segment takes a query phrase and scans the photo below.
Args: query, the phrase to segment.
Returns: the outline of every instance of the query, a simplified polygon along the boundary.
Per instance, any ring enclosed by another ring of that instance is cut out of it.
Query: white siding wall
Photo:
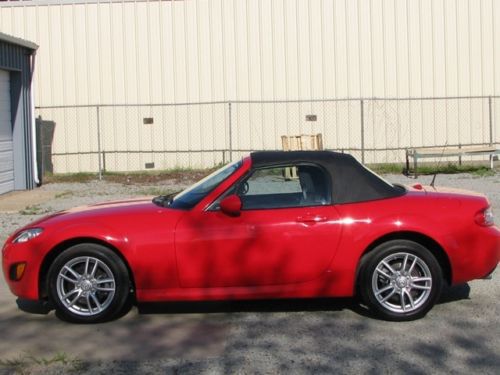
[[[63,2],[16,2],[0,4],[0,31],[39,43],[36,73],[36,101],[38,106],[101,104],[174,103],[238,100],[281,100],[374,97],[383,98],[500,95],[500,0],[187,0],[183,1]],[[435,102],[367,103],[364,120],[373,126],[365,134],[366,147],[398,146],[488,142],[488,101],[477,100],[464,102]],[[159,109],[152,127],[141,125],[145,110],[107,110],[103,119],[106,133],[103,139],[105,149],[131,148],[153,150],[168,147],[187,150],[227,147],[226,111],[223,107],[190,107]],[[360,148],[360,134],[355,128],[360,121],[359,103],[331,106],[306,103],[286,106],[257,105],[234,107],[237,127],[233,141],[236,149],[280,147],[279,135],[322,131],[330,148]],[[56,121],[56,141],[53,152],[82,151],[92,139],[84,139],[96,124],[80,125],[95,115],[91,112],[52,110],[48,119]],[[188,157],[190,165],[210,164],[218,158],[201,154]],[[137,169],[150,158],[146,155],[132,165],[109,161],[114,169]],[[318,113],[318,122],[313,124],[303,121],[307,113]],[[392,159],[390,154],[372,154],[372,162]],[[159,166],[167,167],[180,162],[166,158]],[[96,160],[79,160],[84,169]],[[496,113],[500,113],[500,100],[495,100]],[[500,132],[499,119],[495,131],[495,140]],[[69,134],[60,134],[63,122]]]
[[[37,102],[38,106],[113,103],[162,103],[232,100],[308,99],[317,98],[500,95],[500,1],[494,0],[205,0],[184,1],[90,2],[48,5],[38,5],[34,2],[3,3],[0,7],[0,31],[38,42],[37,79]]]

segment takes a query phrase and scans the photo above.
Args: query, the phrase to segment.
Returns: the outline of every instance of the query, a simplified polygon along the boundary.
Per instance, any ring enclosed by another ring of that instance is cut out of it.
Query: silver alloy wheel
[[[406,313],[414,311],[421,307],[428,299],[431,293],[432,285],[432,276],[428,266],[423,260],[414,254],[403,252],[398,252],[390,255],[386,257],[377,264],[372,276],[372,289],[375,297],[380,304],[385,308],[393,312],[400,313]]]
[[[82,256],[70,260],[62,267],[57,277],[57,295],[62,304],[70,311],[75,314],[83,316],[94,316],[106,310],[110,305],[115,294],[116,286],[115,280],[112,272],[106,264],[97,258],[88,256]]]

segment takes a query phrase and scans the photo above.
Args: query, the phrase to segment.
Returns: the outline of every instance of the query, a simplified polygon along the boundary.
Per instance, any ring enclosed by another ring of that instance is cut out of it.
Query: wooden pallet
[[[317,134],[311,135],[305,134],[288,136],[284,135],[281,137],[282,141],[282,149],[285,151],[317,150],[323,150],[322,133]],[[285,179],[294,179],[298,178],[296,168],[285,168]]]
[[[282,142],[282,149],[285,151],[310,150],[323,150],[322,133],[311,135],[306,134],[298,135],[287,136],[285,135],[281,136]]]

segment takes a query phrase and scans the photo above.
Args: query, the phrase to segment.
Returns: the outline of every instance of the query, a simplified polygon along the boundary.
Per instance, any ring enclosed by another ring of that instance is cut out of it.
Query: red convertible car
[[[177,195],[106,203],[59,212],[34,222],[14,233],[3,246],[3,271],[11,291],[22,300],[45,301],[55,308],[58,316],[68,321],[92,323],[116,318],[128,306],[136,302],[161,301],[293,298],[357,296],[376,314],[387,320],[409,320],[424,316],[438,300],[443,283],[456,284],[487,276],[497,267],[500,254],[500,230],[495,226],[487,198],[477,193],[434,187],[406,187],[389,183],[368,170],[350,155],[325,151],[296,151],[292,152],[256,152],[240,161],[225,166]]]

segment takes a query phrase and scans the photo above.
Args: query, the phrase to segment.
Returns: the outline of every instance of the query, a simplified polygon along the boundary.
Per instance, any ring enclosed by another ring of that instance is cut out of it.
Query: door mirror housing
[[[222,212],[230,216],[239,216],[241,212],[242,203],[240,197],[237,195],[233,194],[224,198],[220,203],[220,208]]]

